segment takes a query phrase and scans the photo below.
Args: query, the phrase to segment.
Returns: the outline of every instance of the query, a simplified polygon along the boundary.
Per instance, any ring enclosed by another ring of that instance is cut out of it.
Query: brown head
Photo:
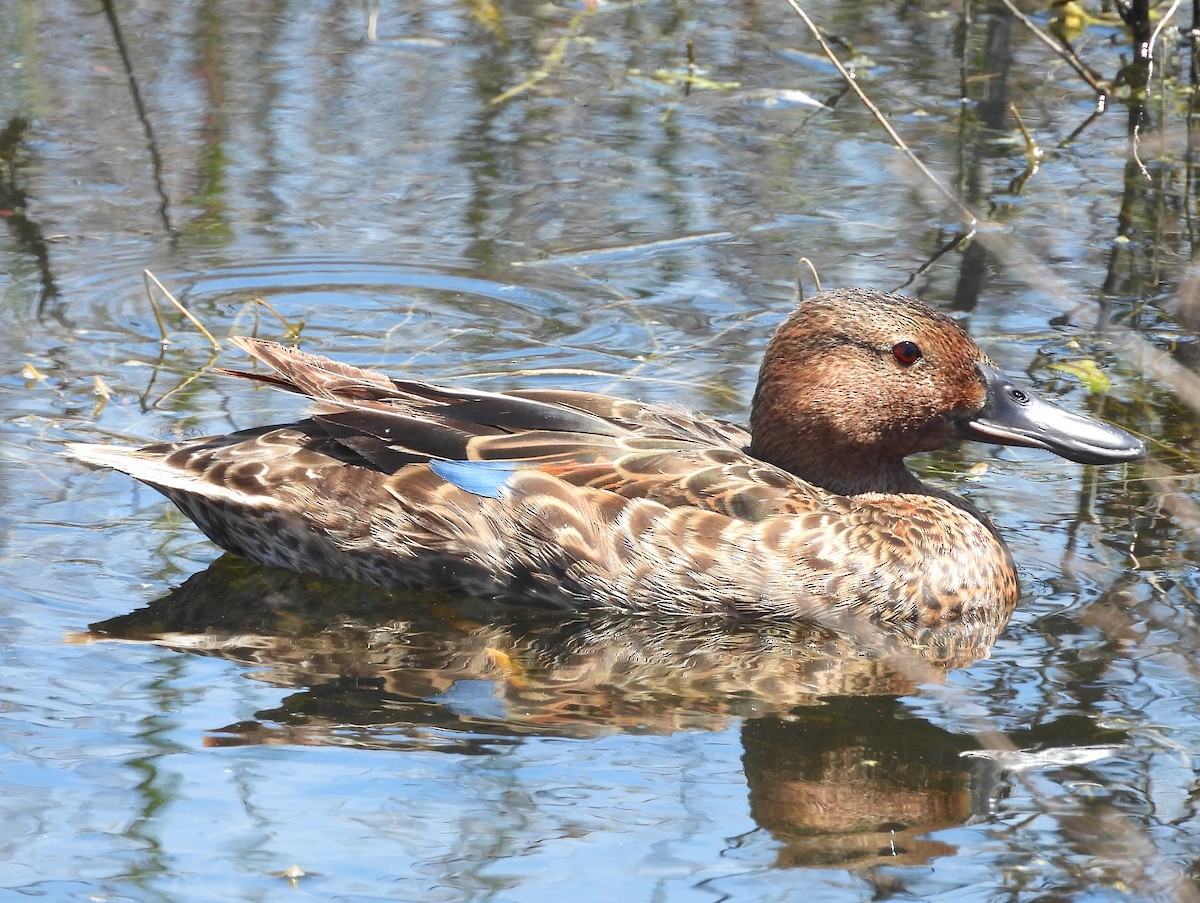
[[[918,485],[902,464],[904,456],[947,446],[963,438],[1048,449],[1070,459],[1087,463],[1126,461],[1143,456],[1142,443],[1122,430],[1058,408],[1016,387],[949,317],[905,296],[851,288],[825,292],[808,299],[779,327],[767,347],[751,412],[752,454],[826,488],[844,494],[911,490]]]

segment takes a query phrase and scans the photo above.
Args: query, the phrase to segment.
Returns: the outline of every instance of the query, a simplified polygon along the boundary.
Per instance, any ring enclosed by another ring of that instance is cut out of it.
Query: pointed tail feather
[[[160,447],[156,450],[83,443],[67,443],[68,454],[83,462],[119,471],[172,497],[172,491],[182,492],[188,495],[258,506],[275,507],[275,500],[263,495],[251,495],[221,483],[207,480],[202,472],[187,470],[170,464]]]
[[[270,384],[316,398],[333,399],[342,394],[356,395],[366,388],[369,397],[383,391],[389,393],[394,392],[392,381],[381,374],[268,341],[246,337],[230,337],[231,343],[272,368],[277,375],[250,374],[239,371],[223,371],[229,374]]]

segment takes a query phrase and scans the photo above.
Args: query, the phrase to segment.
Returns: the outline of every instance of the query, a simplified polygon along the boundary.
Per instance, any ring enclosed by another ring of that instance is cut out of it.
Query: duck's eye
[[[910,366],[919,360],[922,356],[921,350],[917,344],[911,341],[901,341],[893,347],[892,352],[896,360],[903,366]]]

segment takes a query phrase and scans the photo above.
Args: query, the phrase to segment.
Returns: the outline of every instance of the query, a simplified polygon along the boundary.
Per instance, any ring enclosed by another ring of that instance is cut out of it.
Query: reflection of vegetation
[[[160,822],[164,812],[182,797],[179,778],[168,768],[163,768],[161,761],[179,752],[179,747],[169,738],[177,723],[173,715],[181,704],[180,694],[173,688],[173,682],[183,668],[180,662],[164,664],[164,673],[153,682],[153,694],[159,704],[160,712],[144,714],[138,721],[136,735],[143,750],[142,754],[127,760],[127,766],[136,778],[136,791],[139,802],[137,813],[121,833],[136,842],[140,852],[134,868],[130,869],[131,883],[140,885],[148,876],[159,875],[167,869],[170,855],[160,832]]]
[[[489,101],[489,105],[500,105],[524,93],[548,77],[563,64],[568,49],[573,41],[577,40],[582,24],[594,11],[594,7],[585,7],[573,16],[563,35],[555,41],[548,53],[543,58],[541,64],[521,82],[509,88]]]
[[[227,196],[226,173],[230,163],[226,149],[228,137],[230,111],[226,102],[228,77],[225,71],[227,46],[221,4],[210,0],[197,5],[197,40],[199,51],[197,70],[209,98],[208,115],[203,123],[203,142],[198,169],[200,184],[188,200],[200,208],[201,213],[190,220],[185,228],[189,236],[200,243],[216,246],[228,242],[233,234],[227,215]]]
[[[550,49],[541,59],[540,63],[525,79],[489,100],[489,105],[503,104],[525,93],[549,77],[562,66],[572,43],[582,40],[582,28],[585,21],[596,12],[596,5],[590,4],[572,16],[560,37],[555,40]],[[696,63],[694,41],[687,43],[687,66],[679,69],[658,68],[648,75],[654,81],[667,86],[681,88],[685,96],[693,89],[726,91],[740,87],[740,82],[715,80],[706,76]],[[490,4],[481,4],[486,14],[481,17],[476,9],[477,4],[472,3],[472,9],[489,30],[498,35],[503,35],[496,8]],[[632,68],[625,74],[632,78],[643,77],[643,72],[637,68]]]

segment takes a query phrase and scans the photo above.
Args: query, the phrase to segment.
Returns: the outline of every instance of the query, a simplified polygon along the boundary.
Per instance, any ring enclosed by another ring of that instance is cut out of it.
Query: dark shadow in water
[[[982,130],[985,139],[960,140],[959,146],[968,157],[960,166],[960,190],[963,202],[973,209],[978,209],[990,194],[994,158],[1011,156],[1011,150],[998,148],[987,137],[1005,135],[1010,102],[1009,77],[1013,61],[1013,38],[1016,22],[1010,11],[994,2],[988,9],[986,33],[979,82],[982,93],[972,113],[964,108],[960,121],[962,129]],[[964,247],[952,305],[956,311],[973,311],[983,292],[994,258],[985,241],[973,241]]]
[[[1130,40],[1131,55],[1113,81],[1128,87],[1130,94],[1128,106],[1128,133],[1136,140],[1138,134],[1149,122],[1146,104],[1153,50],[1151,39],[1153,28],[1150,0],[1124,0],[1115,4],[1115,8],[1127,27]]]
[[[919,863],[953,851],[945,842],[924,836],[984,813],[1001,785],[991,762],[961,756],[980,745],[972,735],[952,732],[914,715],[897,697],[915,691],[915,674],[929,681],[988,652],[978,636],[911,637],[877,634],[869,649],[856,640],[808,625],[538,616],[438,594],[406,593],[324,581],[249,565],[229,555],[144,609],[93,625],[87,639],[141,641],[257,667],[255,678],[294,690],[275,708],[212,732],[206,745],[330,745],[488,755],[530,736],[586,738],[617,732],[652,733],[723,729],[741,720],[751,815],[781,845],[778,864],[854,867]],[[1096,732],[1087,719],[1076,719],[1065,735],[1078,742]],[[906,666],[919,655],[923,669]]]

